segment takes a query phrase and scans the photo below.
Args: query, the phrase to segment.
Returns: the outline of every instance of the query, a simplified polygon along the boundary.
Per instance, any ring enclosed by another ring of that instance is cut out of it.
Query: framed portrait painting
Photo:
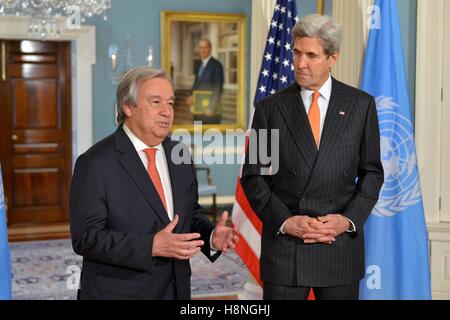
[[[223,130],[231,128],[245,128],[245,101],[246,83],[245,79],[246,59],[246,15],[238,14],[163,11],[161,15],[162,26],[161,47],[161,58],[162,66],[169,74],[173,81],[176,100],[174,108],[174,129],[183,128],[193,132],[195,121],[201,121],[203,129],[214,128]]]

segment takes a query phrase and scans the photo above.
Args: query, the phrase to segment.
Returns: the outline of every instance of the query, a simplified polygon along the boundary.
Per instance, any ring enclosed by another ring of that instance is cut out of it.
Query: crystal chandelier
[[[79,29],[87,17],[91,17],[95,15],[103,15],[103,19],[106,20],[106,12],[111,6],[111,0],[0,0],[0,15],[6,15],[25,16],[29,17],[28,26],[28,32],[33,35],[37,35],[43,38],[54,38],[59,36],[61,31],[57,22],[57,18],[62,17],[66,17],[66,27],[70,29]]]

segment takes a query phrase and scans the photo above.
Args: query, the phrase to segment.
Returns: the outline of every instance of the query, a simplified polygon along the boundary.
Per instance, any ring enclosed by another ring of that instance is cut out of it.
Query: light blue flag
[[[360,299],[431,299],[428,242],[417,164],[413,130],[405,69],[396,0],[376,0],[372,17],[372,25],[369,34],[361,82],[361,89],[375,96],[376,100],[380,129],[381,154],[385,177],[385,181],[380,194],[380,198],[365,226],[366,242],[366,277],[360,282]]]
[[[8,243],[7,231],[6,226],[6,214],[4,198],[1,165],[0,166],[0,300],[7,300],[11,299],[11,270],[10,253],[10,249]]]

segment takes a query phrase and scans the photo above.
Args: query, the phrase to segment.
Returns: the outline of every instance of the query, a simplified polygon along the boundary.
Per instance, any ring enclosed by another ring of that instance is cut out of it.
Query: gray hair
[[[328,56],[336,52],[339,52],[342,39],[342,25],[328,16],[316,14],[311,15],[305,16],[296,24],[292,30],[293,38],[293,42],[295,42],[296,38],[302,38],[306,37],[311,38],[318,38],[321,42],[324,48],[324,51]]]
[[[137,94],[137,83],[141,80],[149,80],[155,78],[161,78],[166,79],[170,81],[167,77],[165,71],[161,69],[156,69],[151,67],[145,66],[140,66],[130,70],[121,78],[117,88],[116,95],[117,117],[117,121],[120,125],[125,121],[126,117],[125,113],[123,109],[124,105],[130,105],[134,107],[136,106]]]

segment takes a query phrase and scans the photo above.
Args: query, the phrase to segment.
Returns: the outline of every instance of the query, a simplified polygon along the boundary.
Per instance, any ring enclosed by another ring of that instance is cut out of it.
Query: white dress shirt
[[[201,59],[202,61],[203,68],[204,66],[205,68],[211,58],[212,56],[212,54],[209,55],[209,56],[204,59]]]
[[[156,156],[156,164],[157,170],[161,179],[165,197],[169,219],[173,221],[174,215],[173,200],[170,177],[169,174],[166,156],[162,144],[152,147],[157,149]],[[148,159],[146,154],[144,150],[151,147],[148,146],[135,135],[124,123],[123,128],[125,132],[130,139],[140,158],[144,166],[148,170]]]
[[[320,113],[320,130],[318,147],[320,147],[320,143],[324,124],[325,119],[329,104],[331,95],[332,87],[332,80],[330,74],[327,80],[318,91],[321,93],[319,97],[318,102]],[[308,114],[312,101],[314,90],[310,90],[305,88],[301,88],[301,92],[300,92],[303,103],[305,108],[306,114]]]

